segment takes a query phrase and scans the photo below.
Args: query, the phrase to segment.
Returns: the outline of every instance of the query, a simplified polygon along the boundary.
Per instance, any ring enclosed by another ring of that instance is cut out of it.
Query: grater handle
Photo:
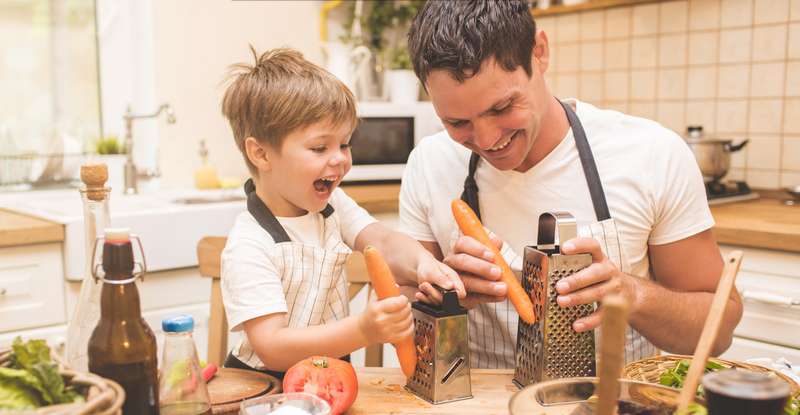
[[[433,287],[439,291],[443,298],[443,300],[439,308],[443,311],[447,313],[457,313],[461,311],[461,308],[459,304],[458,299],[457,292],[453,289],[445,289],[435,284],[432,284]]]
[[[562,211],[546,212],[541,214],[539,218],[537,245],[540,247],[548,246],[553,247],[558,246],[571,239],[577,237],[577,222],[573,215],[568,212]]]

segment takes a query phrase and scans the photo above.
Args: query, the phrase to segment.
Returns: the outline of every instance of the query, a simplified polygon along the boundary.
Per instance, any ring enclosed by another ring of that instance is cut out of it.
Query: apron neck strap
[[[598,222],[611,218],[610,212],[607,203],[602,185],[593,155],[584,130],[580,121],[575,113],[570,106],[562,101],[559,101],[564,109],[571,127],[586,181],[589,189],[592,202]]]
[[[590,193],[597,220],[602,221],[611,218],[610,213],[599,176],[594,158],[584,130],[580,121],[575,113],[569,105],[559,100],[565,112],[572,130],[584,174]],[[470,157],[468,174],[465,181],[461,199],[469,205],[480,220],[481,218],[478,194],[478,187],[475,178],[475,173],[481,157],[473,151]]]
[[[247,196],[247,206],[248,210],[253,216],[262,228],[270,234],[275,243],[290,242],[291,240],[288,234],[271,211],[256,194],[255,187],[252,179],[248,179],[244,185],[244,189]],[[324,218],[328,218],[334,212],[334,208],[328,203],[321,213]]]

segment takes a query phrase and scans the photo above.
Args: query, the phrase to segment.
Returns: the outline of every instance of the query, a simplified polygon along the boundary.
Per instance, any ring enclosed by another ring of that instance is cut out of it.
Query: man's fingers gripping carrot
[[[390,269],[379,251],[371,246],[367,246],[364,250],[364,254],[367,270],[373,287],[379,299],[383,299],[400,295],[400,293]],[[412,335],[395,344],[395,347],[402,370],[406,377],[411,377],[414,373],[417,361],[416,352]]]
[[[484,245],[494,253],[494,263],[499,266],[502,272],[501,280],[507,285],[508,289],[507,296],[519,314],[519,316],[527,323],[532,325],[535,321],[535,315],[532,301],[515,276],[495,245],[490,238],[472,209],[463,200],[457,199],[451,203],[452,213],[459,227],[463,234],[473,238]]]

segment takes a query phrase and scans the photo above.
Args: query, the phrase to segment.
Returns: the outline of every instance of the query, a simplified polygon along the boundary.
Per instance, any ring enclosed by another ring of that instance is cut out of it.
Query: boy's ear
[[[271,169],[271,165],[268,153],[264,145],[260,143],[253,137],[247,137],[244,142],[244,146],[247,158],[255,166],[258,171],[268,171]]]

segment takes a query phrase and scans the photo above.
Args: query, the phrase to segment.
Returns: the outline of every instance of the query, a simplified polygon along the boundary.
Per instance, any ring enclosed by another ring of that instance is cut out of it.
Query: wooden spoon
[[[713,298],[712,303],[691,362],[686,378],[679,397],[677,413],[685,413],[688,406],[694,399],[701,377],[703,373],[713,345],[718,334],[724,312],[728,302],[742,259],[742,251],[737,250],[730,253],[726,259],[720,280]]]
[[[621,295],[608,295],[602,301],[601,342],[598,373],[599,381],[596,393],[598,400],[595,409],[595,415],[610,415],[616,412],[620,389],[619,378],[622,372],[624,361],[624,354],[625,336],[629,307],[627,302]]]

